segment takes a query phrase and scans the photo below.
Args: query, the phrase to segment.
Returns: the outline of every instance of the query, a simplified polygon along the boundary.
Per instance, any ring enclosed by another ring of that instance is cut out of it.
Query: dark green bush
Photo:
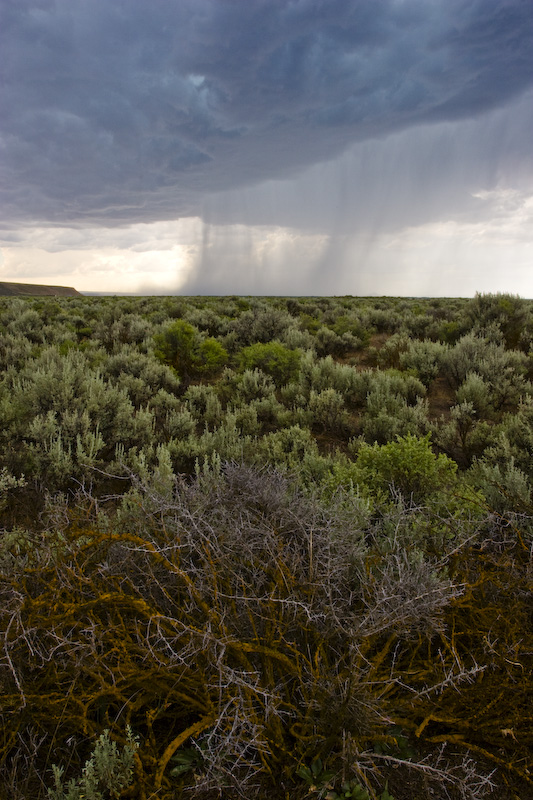
[[[396,441],[381,445],[362,444],[357,454],[356,466],[364,472],[366,484],[385,489],[391,487],[417,500],[447,486],[455,480],[457,464],[445,455],[435,455],[431,447],[429,434],[422,439],[407,433],[405,437],[397,437]]]
[[[172,367],[186,382],[194,377],[202,376],[211,377],[220,372],[228,360],[228,354],[224,347],[214,338],[203,339],[196,328],[183,320],[178,320],[154,337],[156,347],[155,354],[164,363]]]
[[[259,369],[272,377],[277,386],[285,385],[297,377],[301,355],[299,351],[289,349],[279,342],[274,341],[267,343],[257,343],[244,348],[240,355],[240,365],[242,370],[250,370]]]

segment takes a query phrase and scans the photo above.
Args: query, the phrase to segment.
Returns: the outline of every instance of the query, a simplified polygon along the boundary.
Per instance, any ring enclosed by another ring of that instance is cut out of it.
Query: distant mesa
[[[43,285],[38,285],[22,283],[0,282],[0,296],[82,296],[78,291],[70,287]]]

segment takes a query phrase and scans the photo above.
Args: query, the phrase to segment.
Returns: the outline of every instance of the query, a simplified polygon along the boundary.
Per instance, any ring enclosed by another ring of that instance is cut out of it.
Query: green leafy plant
[[[173,778],[178,778],[187,773],[199,769],[203,764],[204,760],[203,753],[205,750],[205,742],[193,747],[187,747],[181,748],[178,752],[174,754],[170,760],[171,768],[168,775]]]
[[[353,779],[345,781],[336,788],[334,783],[335,773],[325,768],[321,759],[317,758],[308,766],[301,766],[296,773],[309,787],[308,793],[325,800],[344,800],[344,798],[352,800],[371,800],[375,797],[379,800],[394,800],[393,796],[389,794],[387,785],[379,795],[371,795],[369,790],[362,785],[359,780]]]
[[[329,791],[325,796],[325,800],[344,800],[344,798],[349,798],[352,800],[371,800],[372,797],[367,789],[361,785],[361,783],[355,779],[343,783],[338,791],[334,790]],[[382,792],[376,796],[378,800],[394,800],[394,798],[388,791],[387,785]]]
[[[90,757],[83,768],[82,774],[78,779],[72,778],[65,786],[62,781],[64,769],[56,765],[52,766],[55,787],[48,789],[49,800],[107,800],[107,798],[118,798],[123,789],[129,785],[133,777],[134,756],[137,744],[130,730],[128,728],[126,745],[120,751],[115,741],[111,741],[109,730],[105,730],[99,738]]]
[[[177,320],[161,333],[156,335],[154,339],[156,346],[155,355],[164,363],[174,368],[180,377],[186,380],[202,375],[213,375],[222,369],[228,359],[228,353],[218,340],[211,338],[203,338],[194,326],[182,320]]]
[[[332,778],[334,777],[335,773],[331,771],[325,770],[322,760],[318,757],[308,766],[301,766],[297,771],[297,775],[305,781],[309,787],[309,792],[316,792],[319,797],[324,797],[326,792],[330,787]]]
[[[300,360],[300,351],[290,350],[279,342],[274,341],[267,343],[257,343],[243,348],[240,358],[242,370],[260,369],[266,374],[271,376],[277,385],[283,385],[295,378],[298,372]]]
[[[362,445],[357,456],[357,465],[367,476],[367,484],[380,488],[395,487],[404,493],[419,497],[444,487],[454,482],[457,466],[453,460],[442,454],[437,456],[432,452],[429,435],[421,438],[408,434],[404,437],[397,437],[396,441],[383,445]]]

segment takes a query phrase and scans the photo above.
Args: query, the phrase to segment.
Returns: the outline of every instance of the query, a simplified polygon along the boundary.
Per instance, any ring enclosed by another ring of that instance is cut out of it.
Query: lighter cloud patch
[[[205,80],[205,76],[198,74],[189,74],[188,77],[189,81],[196,87],[200,87],[204,84]]]
[[[424,294],[434,296],[471,296],[476,292],[507,292],[519,294],[524,297],[533,298],[533,277],[530,272],[533,249],[530,224],[528,233],[523,229],[527,219],[531,220],[533,205],[530,198],[523,204],[524,214],[513,214],[478,223],[462,223],[452,220],[405,229],[394,235],[383,237],[380,248],[375,248],[373,259],[378,262],[387,260],[395,266],[391,281],[392,294]]]
[[[173,293],[180,277],[184,277],[191,266],[191,254],[188,248],[177,246],[170,250],[137,253],[129,251],[106,249],[91,251],[67,250],[56,254],[30,248],[5,248],[1,279],[7,281],[72,286],[81,292],[130,293],[162,293]]]
[[[33,228],[20,232],[14,243],[11,233],[4,240],[9,244],[2,249],[4,260],[0,267],[1,279],[8,281],[73,286],[80,291],[123,292],[154,294],[176,292],[178,286],[185,281],[197,258],[200,221],[194,218],[167,222],[134,225],[119,229],[67,228]]]
[[[116,248],[132,250],[139,252],[154,250],[158,251],[171,249],[178,244],[191,245],[198,240],[202,223],[198,217],[151,223],[139,223],[121,227],[69,227],[65,226],[27,227],[15,230],[0,231],[0,242],[9,247],[18,247],[40,249],[50,252],[60,252],[66,250],[93,250],[107,248]]]
[[[486,235],[501,241],[514,238],[523,241],[533,241],[533,194],[509,188],[503,189],[499,188],[491,191],[483,191],[472,195],[486,204],[490,210],[486,214],[487,221],[485,225]]]

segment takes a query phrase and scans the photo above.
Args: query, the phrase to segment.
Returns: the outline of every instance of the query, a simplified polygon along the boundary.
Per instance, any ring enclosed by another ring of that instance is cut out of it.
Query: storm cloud
[[[136,0],[40,0],[3,0],[2,48],[3,58],[2,204],[5,216],[14,220],[58,222],[143,222],[200,214],[205,194],[287,176],[311,164],[333,158],[351,144],[425,123],[470,118],[510,101],[532,83],[532,3],[483,0],[477,2],[365,0],[281,1],[182,0],[175,2]]]
[[[533,74],[533,6],[528,0],[198,0],[1,0],[2,106],[0,153],[3,243],[20,244],[32,229],[64,229],[70,227],[90,231],[198,217],[205,223],[199,247],[205,276],[191,278],[191,288],[206,282],[209,269],[204,253],[222,248],[219,226],[269,226],[301,231],[307,253],[313,236],[337,237],[336,248],[357,228],[368,238],[373,232],[429,223],[452,213],[472,223],[489,204],[488,192],[510,188],[526,192],[531,189],[532,161],[527,132],[531,130]],[[234,227],[225,242],[249,255],[254,249]]]

